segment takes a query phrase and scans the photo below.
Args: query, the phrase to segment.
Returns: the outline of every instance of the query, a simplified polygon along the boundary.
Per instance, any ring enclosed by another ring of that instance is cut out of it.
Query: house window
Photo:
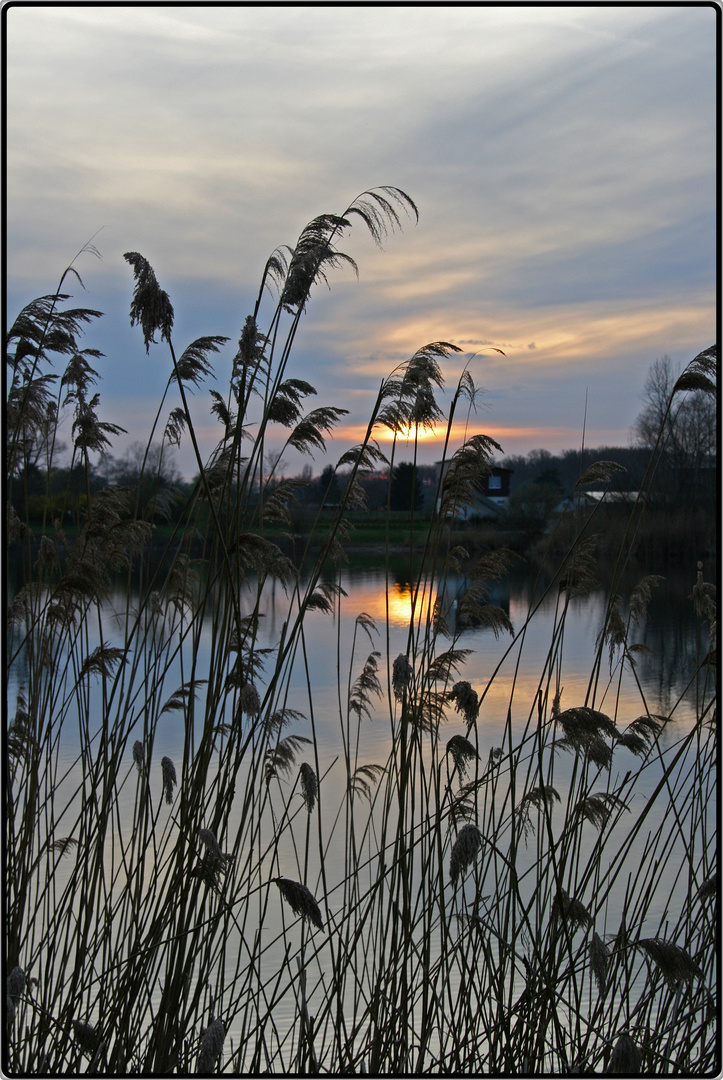
[[[488,478],[488,490],[501,490],[501,476],[497,475],[493,475]]]

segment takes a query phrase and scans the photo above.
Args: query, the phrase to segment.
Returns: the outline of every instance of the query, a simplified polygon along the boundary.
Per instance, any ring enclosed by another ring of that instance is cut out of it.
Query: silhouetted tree
[[[322,506],[332,506],[338,503],[342,493],[340,481],[332,465],[327,465],[322,472],[317,482],[318,488],[319,501]]]
[[[142,442],[133,442],[119,459],[106,454],[96,472],[105,477],[105,482],[130,489],[133,509],[143,516],[172,518],[180,495],[180,474],[168,446],[153,442],[148,449]]]
[[[639,446],[650,452],[655,446],[662,425],[664,433],[660,446],[654,488],[655,496],[662,501],[674,501],[683,508],[695,505],[712,494],[714,467],[717,446],[715,401],[711,395],[698,391],[675,395],[672,406],[668,408],[680,369],[675,367],[670,356],[665,355],[651,364],[643,391],[643,408],[635,421],[634,435]]]
[[[421,509],[423,502],[422,489],[420,479],[412,463],[401,462],[393,471],[391,480],[390,509],[409,512],[412,508]]]

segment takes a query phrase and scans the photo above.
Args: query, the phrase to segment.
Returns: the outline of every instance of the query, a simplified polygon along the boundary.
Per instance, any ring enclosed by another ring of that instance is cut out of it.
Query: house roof
[[[570,510],[576,505],[586,505],[590,506],[604,502],[609,504],[613,503],[631,505],[637,501],[639,497],[644,499],[644,493],[637,491],[595,491],[581,490],[568,495],[559,502],[555,508],[555,512],[562,513]]]

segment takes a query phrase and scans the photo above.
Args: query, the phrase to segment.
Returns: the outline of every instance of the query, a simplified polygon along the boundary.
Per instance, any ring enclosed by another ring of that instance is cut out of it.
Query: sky
[[[443,364],[448,389],[439,399],[444,410],[465,363],[485,394],[467,432],[491,435],[507,455],[588,446],[629,445],[649,366],[665,352],[682,366],[716,339],[716,9],[712,6],[379,6],[326,4],[289,6],[74,5],[11,4],[4,8],[6,53],[6,295],[9,321],[35,296],[54,292],[63,270],[90,240],[102,258],[83,251],[74,263],[86,288],[72,284],[73,304],[103,311],[81,342],[105,353],[98,363],[101,418],[127,428],[111,449],[116,457],[148,436],[171,368],[168,348],[160,343],[146,356],[141,332],[128,321],[133,279],[122,253],[137,250],[149,260],[175,308],[174,343],[177,353],[202,334],[231,339],[215,362],[215,378],[193,393],[192,412],[204,457],[221,437],[208,388],[224,393],[243,321],[251,313],[266,259],[278,245],[293,245],[305,224],[321,212],[341,213],[364,190],[390,184],[408,192],[420,211],[378,249],[358,221],[339,246],[359,264],[359,278],[343,267],[314,287],[287,370],[319,391],[309,404],[349,409],[323,453],[310,462],[315,473],[361,439],[381,379],[428,341],[451,341],[463,351]],[[175,459],[187,477],[196,470],[187,436]],[[284,472],[296,475],[308,460],[289,453]],[[441,445],[428,439],[421,460],[438,459]],[[259,323],[274,310],[268,296]],[[70,444],[70,416],[61,435]]]

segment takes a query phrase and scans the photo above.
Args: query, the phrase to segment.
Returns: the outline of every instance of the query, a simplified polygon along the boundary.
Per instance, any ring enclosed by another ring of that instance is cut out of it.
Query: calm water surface
[[[613,717],[621,728],[646,711],[672,717],[661,737],[664,746],[679,738],[695,721],[696,687],[692,681],[697,656],[708,644],[699,640],[690,596],[693,580],[668,577],[654,593],[647,621],[633,631],[633,639],[648,648],[638,654],[637,674],[603,663],[594,696],[590,696],[590,675],[608,598],[601,589],[570,601],[565,627],[561,660],[552,680],[562,688],[561,707],[589,704]],[[299,655],[291,674],[288,704],[306,717],[283,733],[311,737],[311,715],[316,729],[324,806],[334,808],[342,802],[346,781],[342,761],[347,685],[356,678],[371,648],[378,650],[382,686],[387,684],[387,659],[407,651],[412,595],[403,571],[387,582],[384,570],[348,568],[339,581],[345,591],[340,614],[308,613],[304,623],[305,665]],[[480,627],[465,630],[457,645],[471,651],[463,670],[455,677],[467,679],[483,699],[478,724],[482,760],[501,743],[508,709],[515,729],[521,733],[530,719],[536,717],[538,691],[548,682],[547,660],[560,601],[556,588],[539,605],[521,640]],[[380,698],[363,722],[358,751],[358,764],[385,764],[391,750],[389,706]],[[532,578],[519,574],[495,588],[490,600],[504,609],[516,633],[524,626],[534,598]],[[153,750],[154,762],[165,756],[182,761],[185,735],[182,714],[175,712],[160,717]],[[269,591],[261,622],[261,646],[276,647],[287,615],[287,600],[280,584]],[[60,747],[61,772],[68,771],[62,786],[70,800],[78,782],[76,761],[80,743],[76,726],[67,724]],[[102,635],[107,644],[121,644],[126,595],[118,591],[102,611]],[[121,788],[121,815],[132,821],[137,787],[129,750],[140,731],[129,739],[128,775]],[[202,679],[213,647],[210,622],[202,630],[196,676]],[[22,654],[9,672],[9,711],[12,716],[17,689],[24,683]],[[351,653],[357,616],[363,612],[373,619],[378,629],[372,641],[357,630],[355,654]],[[639,807],[658,781],[660,772],[653,767],[634,793]],[[463,581],[452,581],[444,599],[452,626]],[[450,709],[442,738],[465,733],[463,719]],[[616,751],[614,770],[636,769],[639,764],[627,750]],[[291,995],[278,1007],[278,1022],[293,1021],[295,1005]],[[554,782],[563,796],[568,757],[562,754]],[[164,685],[164,698],[183,681],[180,666],[175,684],[172,673]],[[203,690],[197,705],[200,726],[203,715]],[[102,723],[101,699],[97,699],[99,727]],[[652,906],[651,918],[665,914]],[[235,956],[229,958],[229,972],[235,969]],[[289,866],[288,876],[297,877],[295,866]],[[610,786],[614,790],[618,778],[612,775]],[[228,821],[228,835],[233,835],[233,822]],[[280,858],[293,854],[281,849]]]

